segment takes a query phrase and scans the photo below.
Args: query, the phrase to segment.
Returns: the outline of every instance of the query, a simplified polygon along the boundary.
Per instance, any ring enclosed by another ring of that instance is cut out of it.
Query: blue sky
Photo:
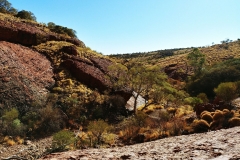
[[[46,23],[51,22],[76,30],[78,38],[84,42],[88,46],[92,49],[105,54],[127,53],[151,51],[163,49],[204,46],[209,45],[213,42],[217,44],[228,38],[234,40],[240,38],[240,0],[68,0],[8,0],[15,9],[22,10],[32,11],[36,17],[38,22]]]

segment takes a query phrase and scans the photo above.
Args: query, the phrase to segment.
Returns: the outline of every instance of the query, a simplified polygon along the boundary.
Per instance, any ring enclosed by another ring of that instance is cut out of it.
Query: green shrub
[[[188,54],[187,58],[189,63],[193,69],[196,77],[197,76],[202,72],[204,66],[205,60],[205,55],[200,52],[197,48],[194,48],[192,52]]]
[[[200,98],[196,97],[188,97],[184,99],[184,103],[188,105],[194,106],[198,104],[203,103],[203,102]]]
[[[2,118],[4,121],[11,122],[15,119],[18,118],[19,114],[18,110],[15,108],[10,109],[12,110],[7,111],[3,114]]]
[[[32,12],[24,10],[22,10],[18,12],[16,16],[15,14],[16,17],[23,19],[29,20],[36,21],[36,17],[35,16]]]
[[[237,87],[235,83],[231,82],[226,82],[224,83],[220,83],[217,88],[214,89],[214,91],[218,97],[228,102],[237,97],[238,96],[237,91]]]
[[[67,146],[73,143],[74,141],[74,135],[71,131],[65,130],[61,130],[63,131],[60,131],[54,134],[53,137],[52,147],[54,151],[62,151],[66,149],[66,145]]]
[[[102,138],[104,143],[111,146],[115,144],[117,139],[117,135],[112,133],[105,133],[107,134],[103,134]]]
[[[91,121],[87,127],[88,131],[91,132],[94,137],[95,139],[96,137],[95,145],[100,145],[101,143],[102,138],[103,134],[107,132],[110,128],[111,127],[107,124],[109,123],[107,123],[102,120],[99,120],[95,121]]]
[[[53,32],[61,34],[65,34],[71,37],[77,37],[76,35],[76,31],[72,29],[58,25],[54,24],[56,23],[50,22],[47,24],[49,29]]]
[[[191,96],[195,96],[199,94],[200,93],[207,93],[205,94],[209,97],[207,98],[213,98],[215,97],[214,88],[217,88],[220,83],[226,82],[230,82],[239,81],[240,79],[240,59],[234,59],[236,58],[218,63],[212,66],[208,70],[208,72],[206,72],[201,76],[197,78],[200,78],[194,81],[190,81],[186,86],[188,93],[191,93]]]
[[[5,112],[1,118],[2,118],[2,122],[0,126],[1,128],[1,133],[5,135],[15,136],[22,135],[20,136],[24,135],[25,127],[18,118],[19,117],[19,113],[17,109],[15,108],[10,109],[12,110],[6,111]]]

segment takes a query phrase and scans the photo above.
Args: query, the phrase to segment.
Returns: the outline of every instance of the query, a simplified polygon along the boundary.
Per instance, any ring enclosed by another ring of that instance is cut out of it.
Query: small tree
[[[12,14],[13,15],[17,14],[17,10],[16,9],[12,7],[11,3],[10,3],[6,0],[0,0],[0,12],[5,13]]]
[[[49,29],[53,32],[55,32],[61,34],[65,34],[71,37],[75,37],[75,38],[78,36],[76,35],[77,33],[75,30],[65,27],[58,25],[54,24],[56,23],[51,22],[50,21],[47,25]]]
[[[146,99],[145,103],[145,107],[149,105],[150,104],[148,100],[156,96],[153,94],[155,90],[159,92],[159,87],[163,87],[166,82],[166,80],[167,76],[157,67],[149,69],[145,67],[142,65],[137,64],[128,69],[124,66],[120,64],[118,64],[109,67],[109,73],[112,77],[110,78],[114,88],[117,89],[129,89],[133,92],[136,92],[132,95],[134,98],[134,113],[136,113],[137,109],[137,100],[140,95],[141,95]]]
[[[202,71],[205,61],[205,55],[200,52],[196,47],[192,52],[188,54],[187,58],[189,63],[193,68],[195,75],[198,76]]]
[[[31,21],[36,21],[36,17],[35,16],[32,12],[24,10],[22,10],[18,12],[16,16],[17,17],[22,19],[33,20]]]
[[[10,3],[6,0],[0,0],[0,8],[1,12],[3,12],[9,10],[11,7],[11,3]]]
[[[55,28],[56,24],[52,22],[49,22],[47,25],[50,30]]]

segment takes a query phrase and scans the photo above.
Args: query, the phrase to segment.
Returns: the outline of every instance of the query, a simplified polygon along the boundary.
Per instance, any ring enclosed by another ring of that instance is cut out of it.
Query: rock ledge
[[[41,158],[47,160],[62,159],[79,159],[83,160],[102,159],[108,160],[106,159],[149,159],[147,160],[156,159],[212,159],[216,160],[231,159],[231,160],[240,159],[240,127],[234,127],[236,128],[225,129],[204,133],[188,135],[179,136],[167,138],[145,143],[128,146],[112,148],[102,149],[88,149],[72,151],[51,154]]]

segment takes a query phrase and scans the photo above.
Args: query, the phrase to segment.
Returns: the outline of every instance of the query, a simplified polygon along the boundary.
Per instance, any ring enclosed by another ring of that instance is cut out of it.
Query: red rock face
[[[103,93],[106,90],[112,90],[112,85],[109,79],[107,78],[108,74],[108,67],[114,63],[110,60],[102,57],[90,57],[87,59],[83,59],[78,57],[72,56],[72,57],[65,60],[61,65],[68,69],[71,73],[76,78],[82,83],[93,89],[97,89],[99,91]],[[126,102],[127,102],[132,95],[132,91],[124,89],[118,91],[115,91],[113,94],[119,95],[124,98]]]
[[[0,40],[3,41],[7,41],[9,42],[21,44],[27,46],[37,45],[38,44],[53,40],[56,41],[66,41],[81,47],[85,47],[85,44],[81,41],[75,38],[68,38],[54,33],[49,31],[45,31],[43,27],[37,26],[38,24],[35,25],[30,23],[24,22],[26,23],[7,20],[0,20]]]
[[[62,47],[62,50],[61,48],[60,52],[64,52],[70,54],[68,55],[72,55],[76,56],[78,54],[77,47],[73,45],[71,46],[66,46]]]
[[[99,66],[95,66],[93,62],[92,63],[87,61],[85,63],[82,59],[72,58],[73,59],[68,59],[64,61],[62,65],[68,69],[79,81],[85,84],[89,87],[95,89],[95,88],[102,92],[105,90],[110,88],[110,81],[106,78],[106,74],[103,72],[107,72],[107,70],[103,70],[108,67],[103,66],[99,63],[98,62]],[[91,60],[93,59],[88,59]],[[96,58],[95,59],[96,61]]]
[[[102,72],[107,73],[108,71],[108,67],[114,63],[108,59],[104,58],[95,57],[91,57],[90,59],[92,63],[93,63],[95,67],[99,68]]]
[[[0,41],[0,104],[11,106],[17,105],[18,106],[31,103],[35,101],[44,102],[48,92],[47,88],[53,86],[55,82],[53,78],[53,73],[50,61],[45,57],[39,53],[32,50],[26,47],[20,45],[14,44],[8,42]]]

